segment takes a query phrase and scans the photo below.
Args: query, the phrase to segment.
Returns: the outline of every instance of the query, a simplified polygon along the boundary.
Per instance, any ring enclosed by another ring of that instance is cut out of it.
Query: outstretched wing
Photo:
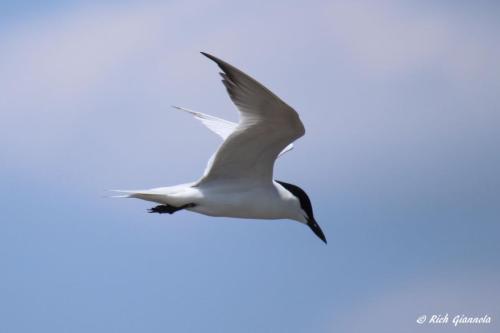
[[[177,109],[184,111],[193,115],[196,119],[200,121],[209,129],[218,135],[224,140],[234,131],[238,124],[233,122],[199,112],[176,106],[172,106]]]
[[[256,183],[272,181],[274,162],[282,150],[295,140],[304,135],[305,130],[296,111],[289,106],[269,90],[249,76],[233,66],[209,54],[201,53],[215,62],[221,69],[222,80],[232,101],[238,108],[240,115],[240,120],[237,126],[225,140],[213,157],[212,163],[198,183],[203,184],[218,180],[229,180],[234,181],[243,180]]]
[[[174,108],[191,114],[194,118],[198,120],[213,132],[220,136],[224,140],[231,134],[238,125],[238,124],[227,120],[199,112],[185,108],[177,106],[171,106]],[[293,144],[290,144],[282,150],[279,155],[280,156],[289,151],[293,149]]]

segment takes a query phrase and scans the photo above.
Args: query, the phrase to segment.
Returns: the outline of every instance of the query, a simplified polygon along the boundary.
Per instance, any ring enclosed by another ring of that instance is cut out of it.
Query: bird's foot
[[[165,213],[172,214],[180,210],[182,210],[188,208],[194,207],[195,205],[194,203],[190,203],[179,207],[177,207],[169,205],[159,205],[152,208],[147,211],[150,213],[156,213],[163,214]]]

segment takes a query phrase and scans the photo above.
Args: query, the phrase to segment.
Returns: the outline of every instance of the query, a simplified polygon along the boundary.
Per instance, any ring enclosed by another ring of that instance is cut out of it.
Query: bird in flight
[[[294,147],[291,143],[305,134],[305,129],[296,111],[268,89],[251,77],[228,63],[210,54],[201,52],[205,56],[215,62],[221,70],[222,81],[232,101],[236,106],[241,117],[238,124],[212,116],[179,107],[174,107],[191,114],[224,140],[222,144],[210,159],[202,177],[197,181],[180,185],[142,190],[116,190],[122,194],[116,197],[136,198],[160,204],[148,210],[151,213],[172,214],[180,210],[186,210],[211,216],[258,219],[290,219],[306,224],[323,242],[327,242],[324,234],[314,217],[311,201],[305,191],[296,185],[273,179],[273,167],[277,158]]]

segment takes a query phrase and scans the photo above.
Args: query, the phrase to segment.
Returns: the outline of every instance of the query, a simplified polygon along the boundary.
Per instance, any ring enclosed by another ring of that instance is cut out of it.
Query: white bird
[[[320,227],[315,220],[311,203],[306,193],[298,186],[273,179],[273,167],[277,157],[293,148],[292,142],[305,134],[305,129],[296,111],[260,83],[243,72],[228,63],[209,54],[201,52],[205,56],[214,61],[222,71],[220,75],[230,97],[239,110],[240,119],[238,124],[215,117],[183,108],[175,107],[191,114],[224,140],[222,144],[211,158],[201,179],[194,182],[173,186],[156,188],[145,190],[116,190],[124,194],[118,197],[136,198],[161,204],[150,209],[150,213],[173,213],[182,209],[211,216],[257,219],[290,219],[306,224],[326,244],[326,239]]]

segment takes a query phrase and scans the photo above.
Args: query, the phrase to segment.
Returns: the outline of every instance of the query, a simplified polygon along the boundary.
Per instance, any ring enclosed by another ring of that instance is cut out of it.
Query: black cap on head
[[[302,210],[307,214],[306,218],[307,220],[307,224],[315,234],[317,236],[326,244],[327,243],[326,238],[320,227],[317,223],[314,218],[312,206],[311,202],[306,192],[299,187],[295,185],[288,183],[276,180],[280,184],[293,194],[299,200]]]

